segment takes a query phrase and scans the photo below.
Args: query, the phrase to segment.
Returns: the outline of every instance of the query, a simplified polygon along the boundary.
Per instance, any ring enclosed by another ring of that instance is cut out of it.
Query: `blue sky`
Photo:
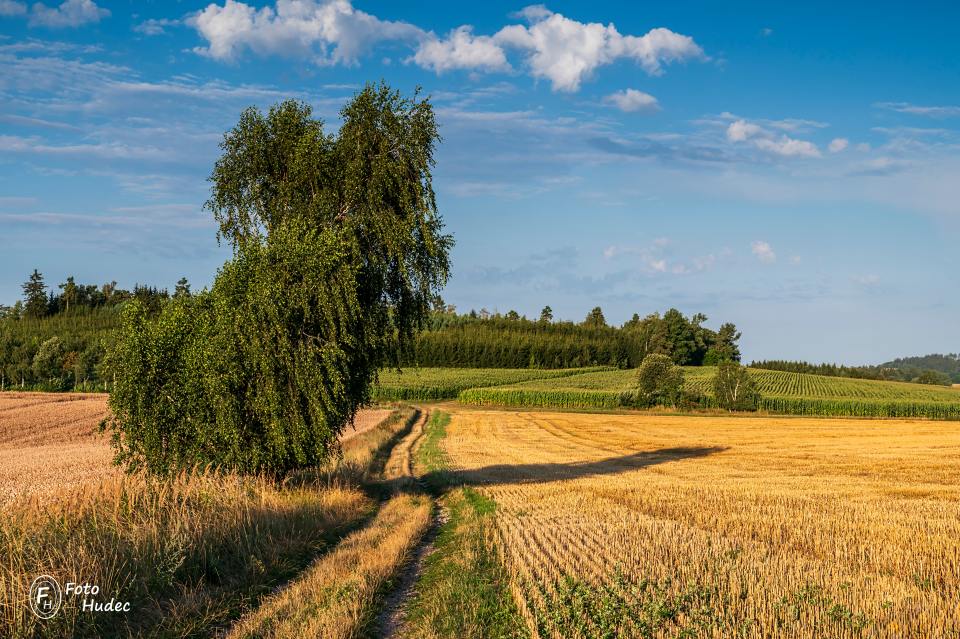
[[[213,222],[202,208],[219,140],[247,105],[267,106],[289,96],[303,99],[335,130],[338,110],[364,82],[383,79],[407,93],[419,84],[434,100],[443,137],[435,177],[441,212],[456,240],[453,277],[443,296],[461,310],[485,308],[534,315],[548,303],[559,317],[578,320],[598,304],[612,323],[674,306],[740,326],[745,357],[874,363],[900,355],[957,350],[960,213],[960,60],[955,30],[960,8],[948,3],[789,3],[507,3],[406,3],[308,0],[267,3],[117,2],[0,0],[0,302],[13,303],[27,274],[38,267],[52,284],[73,275],[81,282],[150,283],[169,287],[184,274],[197,288],[209,284],[228,253],[216,244]]]

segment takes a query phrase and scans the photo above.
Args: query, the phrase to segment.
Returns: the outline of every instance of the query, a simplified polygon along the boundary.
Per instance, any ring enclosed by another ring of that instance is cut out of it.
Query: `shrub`
[[[756,384],[746,368],[735,362],[723,362],[718,365],[717,372],[713,381],[714,394],[718,407],[729,410],[742,411],[752,411],[757,410],[760,399]]]
[[[674,364],[668,356],[660,354],[651,354],[644,359],[637,372],[637,402],[642,405],[651,406],[658,404],[662,405],[677,406],[680,402],[683,385],[683,370]]]

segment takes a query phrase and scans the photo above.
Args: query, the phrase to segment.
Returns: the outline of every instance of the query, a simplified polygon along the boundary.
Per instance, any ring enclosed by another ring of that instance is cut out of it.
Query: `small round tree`
[[[755,383],[747,369],[736,362],[726,361],[719,364],[713,383],[714,394],[719,407],[724,409],[738,411],[752,411],[757,410],[760,396]]]
[[[639,403],[646,406],[661,405],[676,406],[681,402],[683,385],[683,370],[674,364],[668,356],[661,354],[652,354],[645,357],[638,370],[637,377],[637,398]]]

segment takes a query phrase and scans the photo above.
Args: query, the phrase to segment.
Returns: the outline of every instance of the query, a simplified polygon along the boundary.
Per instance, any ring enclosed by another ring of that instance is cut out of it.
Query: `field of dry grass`
[[[348,462],[354,455],[354,441],[374,436],[377,431],[393,432],[396,440],[383,464],[382,478],[389,481],[391,496],[380,508],[375,517],[362,529],[351,534],[329,553],[323,556],[294,581],[240,620],[231,631],[227,639],[286,639],[294,637],[322,637],[326,639],[350,639],[374,635],[377,609],[390,582],[408,559],[430,524],[433,508],[433,501],[413,486],[413,453],[428,420],[428,414],[413,413],[408,432],[397,424],[390,428],[380,427],[344,444],[344,457]],[[371,449],[369,442],[362,448]]]
[[[376,510],[376,501],[358,483],[392,439],[404,430],[404,414],[389,410],[363,410],[343,436],[343,461],[291,478],[282,485],[269,478],[213,473],[186,473],[166,480],[125,474],[111,465],[109,441],[96,428],[106,413],[106,395],[4,393],[0,395],[0,559],[0,637],[63,637],[121,635],[204,636],[223,626],[281,581],[291,578],[327,546],[362,522]],[[131,602],[135,615],[85,615],[72,599],[54,619],[42,623],[28,611],[27,596],[32,578],[47,573],[66,581],[97,584],[103,592]]]
[[[325,555],[294,582],[236,625],[228,635],[228,639],[287,639],[295,637],[322,637],[326,639],[350,639],[360,636],[374,624],[375,605],[386,584],[406,559],[429,524],[432,508],[430,499],[424,496],[399,494],[385,503],[370,524],[349,536],[331,552]]]
[[[107,414],[106,395],[94,394],[12,393],[0,393],[0,503],[35,494],[47,496],[59,491],[109,478],[119,472],[111,465],[112,455],[107,438],[98,432],[98,425]]]
[[[924,421],[870,421],[782,418],[762,419],[461,411],[454,413],[443,446],[459,476],[495,500],[500,553],[512,577],[513,593],[532,632],[542,637],[689,636],[718,637],[956,637],[960,633],[960,431],[953,424]]]
[[[426,472],[475,487],[490,502],[488,543],[504,567],[515,604],[531,635],[542,637],[960,637],[960,428],[938,421],[705,417],[456,410],[445,427],[424,439],[422,417],[408,433],[400,413],[364,411],[343,437],[343,458],[334,474],[308,474],[281,487],[257,478],[188,475],[166,484],[124,476],[110,466],[110,446],[95,430],[106,409],[104,396],[5,394],[0,395],[0,498],[5,505],[0,527],[0,624],[25,637],[38,629],[21,604],[27,576],[43,571],[91,578],[138,601],[142,628],[192,635],[223,624],[270,580],[297,570],[295,558],[316,554],[316,541],[370,516],[376,506],[349,478],[383,477],[397,491],[378,514],[232,628],[233,636],[355,636],[370,631],[379,598],[430,522],[431,500],[409,493],[416,449],[426,441],[444,469]],[[43,631],[52,637],[100,632],[74,612]],[[225,576],[216,588],[195,579],[212,568]],[[127,587],[134,570],[139,589]]]
[[[118,475],[120,471],[111,465],[113,457],[108,437],[98,432],[99,423],[108,413],[106,394],[0,392],[0,504],[33,495],[42,495],[46,499],[59,492],[81,486],[89,486]],[[341,438],[344,443],[369,431],[391,414],[389,409],[369,409],[360,411],[353,425],[347,427]]]

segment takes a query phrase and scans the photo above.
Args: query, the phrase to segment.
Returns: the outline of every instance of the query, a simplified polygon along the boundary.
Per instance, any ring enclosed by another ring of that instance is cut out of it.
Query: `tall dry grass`
[[[19,394],[0,394],[0,459],[10,461],[0,472],[0,499],[5,503],[0,521],[0,637],[124,636],[129,635],[206,636],[225,625],[371,515],[377,504],[359,484],[369,471],[363,465],[377,458],[379,448],[403,425],[403,415],[389,411],[362,411],[356,430],[343,439],[344,460],[293,477],[281,484],[265,477],[246,477],[209,471],[188,473],[165,479],[125,475],[109,465],[110,449],[95,427],[106,408],[101,396]],[[51,574],[61,582],[94,583],[101,589],[97,601],[131,601],[131,613],[82,613],[79,598],[67,597],[61,614],[42,623],[31,613],[27,601],[30,584],[38,574]]]
[[[418,491],[412,477],[412,452],[421,437],[428,415],[410,410],[393,415],[376,427],[344,442],[344,453],[340,471],[364,467],[364,477],[387,480],[392,491],[375,516],[364,528],[353,533],[288,586],[273,596],[259,608],[246,615],[230,632],[229,639],[254,638],[322,637],[326,639],[350,639],[371,635],[376,629],[376,612],[387,587],[408,560],[432,521],[433,500]]]
[[[477,486],[497,503],[498,548],[512,576],[515,597],[532,633],[542,637],[862,637],[958,637],[960,626],[960,431],[948,424],[919,421],[866,421],[811,419],[755,419],[463,411],[453,416],[443,447],[463,481]]]
[[[425,496],[399,494],[385,503],[370,524],[349,536],[332,551],[321,558],[297,580],[235,626],[228,635],[229,639],[320,637],[327,639],[351,639],[365,635],[375,624],[376,603],[391,579],[407,559],[430,522],[433,502]]]
[[[205,633],[234,614],[251,598],[303,565],[337,534],[372,512],[374,502],[357,488],[283,488],[267,479],[207,473],[183,474],[170,480],[123,476],[106,480],[95,490],[75,490],[52,502],[36,496],[28,502],[8,506],[0,523],[0,621],[5,636],[87,636],[146,631],[187,636]],[[132,615],[83,614],[78,599],[66,598],[63,611],[52,620],[40,622],[28,609],[27,596],[32,579],[38,574],[53,574],[63,585],[69,582],[97,584],[106,602],[111,597],[131,602]]]

